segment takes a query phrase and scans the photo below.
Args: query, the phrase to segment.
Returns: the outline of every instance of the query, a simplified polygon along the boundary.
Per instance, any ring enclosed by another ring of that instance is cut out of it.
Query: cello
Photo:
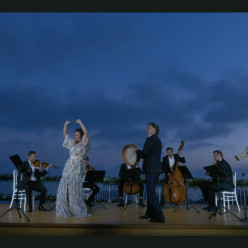
[[[138,193],[140,189],[139,182],[136,180],[131,179],[133,178],[129,178],[129,180],[124,183],[123,190],[126,194],[134,194]],[[133,170],[135,165],[133,165],[131,169],[132,170]]]
[[[168,184],[165,185],[163,190],[163,194],[164,198],[167,202],[170,202],[176,205],[183,203],[186,198],[186,187],[184,184],[184,178],[178,168],[180,165],[178,161],[177,161],[174,166],[171,167],[171,173],[168,173],[169,181],[168,179]],[[178,150],[179,151],[181,151],[182,150],[184,145],[184,141],[182,140],[181,139],[181,144]]]

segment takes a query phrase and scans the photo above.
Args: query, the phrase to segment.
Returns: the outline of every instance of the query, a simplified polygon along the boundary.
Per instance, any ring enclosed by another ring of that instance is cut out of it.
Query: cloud
[[[219,80],[212,84],[205,83],[190,74],[179,72],[175,79],[170,75],[171,80],[167,81],[166,74],[163,79],[158,82],[144,82],[133,84],[127,84],[127,91],[123,98],[119,99],[111,99],[101,91],[97,91],[82,95],[84,86],[79,86],[77,90],[73,89],[64,93],[65,102],[62,95],[57,97],[56,91],[51,91],[45,86],[39,86],[26,87],[23,85],[19,85],[1,88],[0,99],[0,108],[3,120],[1,124],[9,128],[13,128],[25,130],[38,130],[41,132],[47,129],[54,129],[61,128],[66,119],[73,119],[80,118],[87,123],[88,128],[94,130],[98,130],[94,136],[95,138],[119,141],[123,139],[137,138],[138,141],[144,139],[144,130],[148,122],[152,121],[156,121],[160,126],[162,136],[169,135],[172,130],[177,137],[182,137],[191,141],[203,141],[212,137],[220,137],[231,133],[234,125],[247,121],[247,116],[244,109],[247,103],[244,91],[232,87],[237,83],[229,80]],[[238,83],[246,88],[245,81],[246,75]],[[195,81],[187,87],[184,83],[189,81],[194,78]],[[194,86],[197,86],[196,95],[191,96]],[[177,87],[180,89],[177,96]],[[176,80],[177,85],[173,86]]]

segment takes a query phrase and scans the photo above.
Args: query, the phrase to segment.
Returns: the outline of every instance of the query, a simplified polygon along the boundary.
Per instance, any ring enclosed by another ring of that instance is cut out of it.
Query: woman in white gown
[[[74,131],[75,140],[68,136],[68,132],[67,127],[70,123],[70,121],[66,121],[64,125],[63,134],[65,138],[63,144],[63,146],[69,150],[70,157],[66,162],[59,185],[57,193],[56,202],[56,217],[67,217],[71,216],[80,217],[87,217],[92,216],[87,213],[87,207],[85,203],[83,198],[82,185],[82,178],[84,171],[83,159],[86,155],[90,147],[89,138],[88,132],[82,122],[79,119],[75,121],[82,127],[78,128]]]

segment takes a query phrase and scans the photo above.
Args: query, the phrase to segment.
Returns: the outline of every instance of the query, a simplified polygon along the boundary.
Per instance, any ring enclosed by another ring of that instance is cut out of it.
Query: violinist
[[[186,162],[181,150],[178,151],[178,154],[173,154],[173,148],[171,147],[167,147],[166,150],[167,155],[162,158],[162,165],[163,173],[165,173],[164,185],[168,184],[168,173],[169,171],[173,171],[173,166],[176,166],[174,165],[178,163],[177,162],[185,163]],[[166,202],[165,201],[163,194],[163,191],[162,194],[160,204],[162,206],[164,206]]]
[[[83,162],[85,170],[85,175],[83,177],[83,187],[85,187],[91,189],[92,192],[88,199],[87,198],[86,204],[90,207],[92,207],[94,205],[95,197],[98,193],[100,189],[99,188],[95,183],[94,181],[90,181],[84,182],[84,181],[87,171],[90,171],[95,169],[89,164],[89,157],[86,156],[83,160]]]
[[[33,210],[31,200],[31,196],[32,190],[42,193],[40,195],[40,202],[38,208],[39,211],[47,211],[47,209],[42,205],[45,203],[45,199],[47,190],[46,188],[41,182],[40,178],[48,173],[48,169],[53,165],[49,164],[45,169],[41,171],[41,167],[35,167],[35,163],[37,160],[37,156],[35,151],[30,151],[28,154],[28,160],[24,162],[23,161],[23,165],[21,169],[21,173],[23,174],[22,179],[20,182],[20,189],[25,189],[27,200],[29,207],[28,212],[32,212]]]
[[[138,164],[133,165],[135,166],[130,166],[124,163],[121,166],[119,173],[119,175],[120,181],[118,186],[119,200],[119,204],[116,206],[121,207],[123,207],[124,206],[123,195],[124,184],[131,178],[133,181],[137,181],[139,184],[139,206],[143,207],[146,206],[143,202],[144,185],[143,184],[141,181],[141,175],[142,171],[141,170],[138,166]]]
[[[217,166],[217,168],[226,176],[221,178],[220,177],[219,182],[220,190],[233,191],[234,187],[233,181],[232,170],[230,166],[227,161],[223,158],[223,153],[219,150],[215,150],[213,153],[213,157],[216,162],[213,166]],[[203,194],[205,201],[209,202],[208,203],[208,206],[203,208],[205,210],[209,210],[207,211],[213,212],[215,211],[217,207],[215,204],[215,193],[218,192],[218,178],[214,178],[216,177],[210,175],[206,170],[204,173],[212,178],[211,182],[206,180],[198,184]]]

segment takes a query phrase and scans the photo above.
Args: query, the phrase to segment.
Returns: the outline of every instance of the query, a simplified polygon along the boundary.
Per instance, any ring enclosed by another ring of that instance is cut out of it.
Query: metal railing
[[[100,189],[99,193],[95,196],[97,201],[102,201],[113,202],[118,201],[119,196],[118,195],[118,184],[113,184],[97,183]],[[201,191],[199,187],[189,187],[188,190],[188,195],[189,201],[195,202],[196,203],[204,203],[203,196]],[[0,181],[0,195],[12,196],[12,181]],[[55,197],[56,197],[59,182],[57,181],[48,182],[44,181],[43,183],[44,185],[47,189],[47,196],[49,195]],[[246,185],[245,187],[237,186],[237,193],[238,201],[240,205],[244,205],[244,189],[246,193],[246,197],[247,199],[248,197],[248,188]],[[163,186],[161,185],[157,185],[156,188],[157,197],[161,200],[161,198],[163,190]],[[144,183],[144,201],[146,201],[147,200],[146,195],[146,188]],[[248,203],[248,200],[246,199],[246,203]],[[39,195],[39,193],[36,194]]]

